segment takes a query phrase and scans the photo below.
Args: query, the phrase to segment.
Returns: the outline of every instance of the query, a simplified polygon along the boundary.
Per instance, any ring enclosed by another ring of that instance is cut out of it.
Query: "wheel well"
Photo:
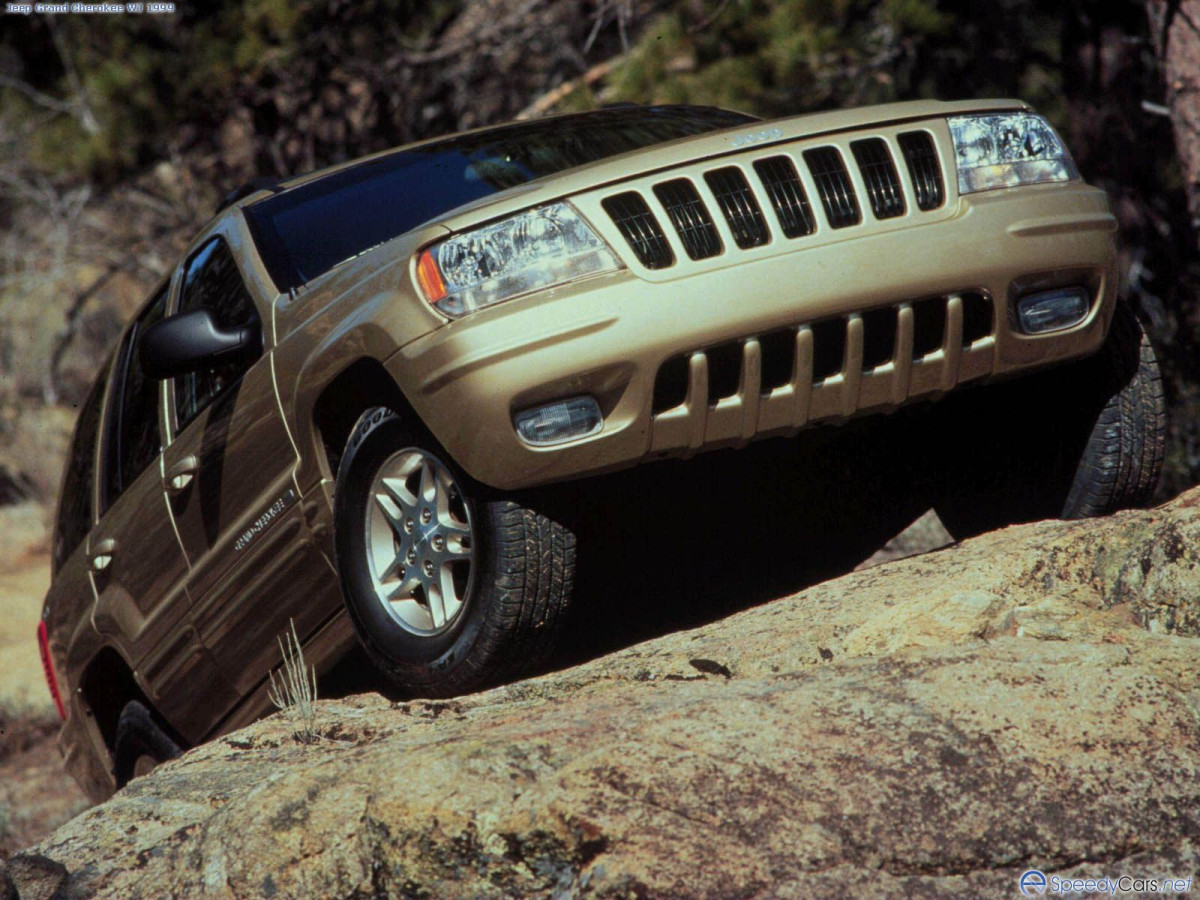
[[[117,725],[122,709],[131,700],[137,699],[151,707],[150,703],[136,683],[132,670],[118,652],[109,646],[100,650],[84,671],[80,684],[83,699],[91,710],[106,745],[110,751],[114,749]]]
[[[375,406],[387,406],[411,421],[415,421],[415,415],[403,394],[391,376],[379,361],[372,358],[361,358],[346,368],[323,389],[314,406],[313,422],[322,444],[331,477],[336,477],[341,457],[354,425],[365,410]]]

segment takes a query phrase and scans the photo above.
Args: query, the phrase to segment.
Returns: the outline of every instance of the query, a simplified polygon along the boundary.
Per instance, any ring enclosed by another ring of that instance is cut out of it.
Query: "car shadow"
[[[706,624],[853,570],[929,508],[927,450],[912,441],[925,430],[914,419],[919,412],[906,410],[892,416],[805,431],[800,438],[764,440],[745,447],[705,453],[691,459],[656,462],[621,472],[528,492],[516,499],[570,527],[577,539],[575,589],[562,642],[548,665],[523,677],[573,666],[657,636]],[[400,700],[357,648],[321,679],[322,698],[374,691]]]
[[[664,461],[562,487],[556,495],[533,500],[573,529],[578,539],[575,590],[564,641],[550,668],[570,666],[665,633],[696,627],[851,571],[930,507],[920,470],[920,449],[910,444],[908,415],[806,431],[801,439],[776,439],[683,460]]]

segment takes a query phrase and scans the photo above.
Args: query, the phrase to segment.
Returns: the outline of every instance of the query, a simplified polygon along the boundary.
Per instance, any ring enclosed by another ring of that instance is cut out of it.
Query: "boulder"
[[[458,700],[390,702],[375,694],[319,703],[318,740],[304,743],[286,712],[198,748],[81,815],[8,864],[21,896],[122,897],[495,897],[698,898],[1015,895],[1020,874],[1031,867],[1061,877],[1190,876],[1200,865],[1200,489],[1158,509],[1084,522],[1050,522],[1014,527],[941,550],[860,571],[694,630],[666,635],[575,667]]]

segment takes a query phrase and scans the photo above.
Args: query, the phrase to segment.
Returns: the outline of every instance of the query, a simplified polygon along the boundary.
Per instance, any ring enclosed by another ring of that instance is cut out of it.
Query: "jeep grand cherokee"
[[[1020,102],[903,103],[762,122],[737,113],[693,106],[610,109],[495,127],[411,145],[251,192],[217,214],[129,325],[82,407],[62,486],[53,553],[54,576],[39,632],[48,680],[65,721],[61,741],[69,769],[93,796],[103,797],[145,767],[267,712],[267,675],[281,663],[276,637],[293,621],[310,660],[325,671],[357,640],[401,690],[417,697],[467,692],[538,666],[556,645],[571,596],[576,544],[568,527],[528,501],[529,488],[882,412],[1089,356],[1060,370],[1072,391],[1054,424],[1033,437],[1044,469],[1021,489],[1061,516],[1094,515],[1146,500],[1161,464],[1163,413],[1156,363],[1135,317],[1118,299],[1114,219],[1103,192],[1084,184],[1055,130]],[[1007,469],[981,451],[946,498],[945,519],[968,529],[1014,494],[969,491]],[[988,444],[1015,447],[1022,412],[984,409],[1002,423]]]

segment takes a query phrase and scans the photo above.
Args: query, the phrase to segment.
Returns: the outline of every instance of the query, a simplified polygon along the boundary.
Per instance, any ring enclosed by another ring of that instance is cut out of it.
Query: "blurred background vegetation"
[[[582,109],[613,101],[708,103],[773,117],[829,108],[916,98],[1017,97],[1031,102],[1061,128],[1086,178],[1108,190],[1121,222],[1127,293],[1149,319],[1167,374],[1173,426],[1164,495],[1200,480],[1200,439],[1196,235],[1187,195],[1189,163],[1176,152],[1184,85],[1163,62],[1166,36],[1181,5],[1177,0],[1137,3],[926,0],[260,0],[185,3],[172,16],[0,16],[0,495],[51,498],[73,409],[119,328],[226,192],[254,176],[295,174],[407,141],[513,118]]]

